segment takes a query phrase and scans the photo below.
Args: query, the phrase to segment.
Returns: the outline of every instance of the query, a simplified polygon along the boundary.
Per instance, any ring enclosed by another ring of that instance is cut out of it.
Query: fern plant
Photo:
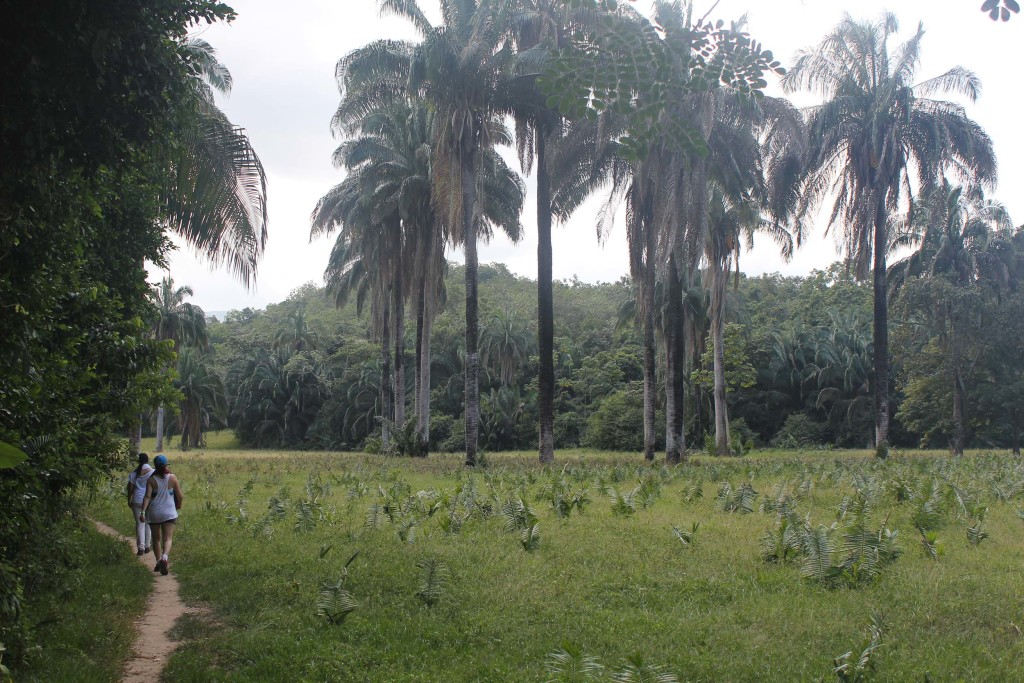
[[[623,516],[631,516],[637,511],[638,507],[636,498],[641,487],[636,487],[629,492],[624,494],[619,492],[614,486],[608,486],[609,491],[608,494],[611,500],[613,514]]]
[[[689,532],[674,525],[671,527],[675,536],[684,547],[688,548],[692,546],[695,535],[700,525],[700,522],[694,522]]]
[[[388,522],[388,518],[384,510],[384,506],[375,502],[368,507],[366,518],[364,526],[373,529],[380,528]]]
[[[938,538],[937,532],[933,531],[927,531],[918,527],[921,538],[921,543],[925,553],[929,557],[934,560],[938,559],[939,555],[943,554],[944,549]]]
[[[508,532],[527,529],[535,524],[538,519],[533,509],[518,496],[505,502],[502,506],[502,515],[505,520],[505,527]]]
[[[298,532],[310,532],[316,529],[317,523],[317,518],[313,501],[307,500],[303,500],[296,503],[296,520],[294,524],[294,530]]]
[[[835,658],[833,672],[835,674],[837,683],[863,683],[869,681],[875,670],[874,654],[882,644],[882,638],[883,634],[879,619],[873,615],[870,621],[868,638],[862,645]]]
[[[684,487],[682,493],[683,502],[691,503],[703,498],[703,480],[698,478],[688,482]]]
[[[739,512],[748,514],[753,512],[758,494],[750,482],[746,482],[736,489],[727,481],[723,481],[719,488],[717,500],[724,512]]]
[[[528,552],[532,552],[538,548],[540,544],[540,533],[539,524],[535,522],[529,527],[522,530],[521,535],[521,543],[524,549]]]
[[[569,643],[563,643],[561,647],[547,655],[544,666],[549,677],[544,683],[584,683],[601,681],[603,676],[604,668],[596,658],[584,654],[579,646]]]
[[[787,563],[799,556],[802,551],[803,524],[795,512],[791,510],[777,515],[774,526],[761,539],[762,558],[768,562]]]
[[[987,512],[987,508],[975,518],[973,523],[968,526],[966,532],[968,541],[973,547],[977,547],[984,539],[988,537],[988,533],[984,529],[985,517]]]
[[[915,494],[914,498],[916,502],[912,518],[915,527],[931,530],[937,529],[943,523],[944,501],[941,487],[937,479],[932,478],[927,480]]]
[[[443,596],[450,579],[450,571],[447,565],[442,561],[431,558],[416,563],[417,567],[421,570],[418,590],[415,595],[429,606],[434,606]]]
[[[350,613],[356,609],[357,605],[349,592],[342,588],[342,582],[322,585],[318,593],[316,606],[318,615],[324,618],[333,625],[341,624]]]
[[[678,678],[672,673],[659,666],[645,663],[639,653],[629,656],[624,668],[612,675],[612,682],[617,683],[678,683]]]

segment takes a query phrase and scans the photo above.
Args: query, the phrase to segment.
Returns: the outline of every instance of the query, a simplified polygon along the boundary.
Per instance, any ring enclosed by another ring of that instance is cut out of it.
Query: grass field
[[[119,678],[123,662],[129,657],[134,636],[133,619],[143,611],[152,580],[148,573],[127,550],[125,543],[102,535],[85,519],[55,531],[53,538],[62,545],[59,552],[69,560],[59,576],[51,576],[49,589],[27,593],[24,608],[40,650],[29,654],[26,670],[13,672],[13,681],[48,683],[62,681],[81,683],[107,683]],[[54,552],[52,545],[40,552]]]
[[[655,668],[689,681],[779,681],[858,680],[857,659],[868,649],[865,677],[887,681],[1010,681],[1024,678],[1024,463],[1008,455],[977,454],[957,460],[931,455],[895,456],[885,463],[851,452],[770,453],[741,459],[703,459],[677,468],[647,467],[633,454],[560,453],[556,467],[541,469],[531,454],[490,454],[487,468],[467,472],[456,454],[412,461],[346,454],[262,453],[212,449],[190,454],[168,453],[187,496],[171,562],[186,599],[210,606],[210,617],[180,624],[184,645],[172,658],[166,676],[171,681],[434,681],[650,680]],[[94,515],[127,532],[131,523],[114,488],[94,505]],[[567,677],[573,662],[584,672],[602,664],[602,678]],[[835,659],[849,652],[845,670],[837,675]],[[775,561],[763,559],[770,544]]]

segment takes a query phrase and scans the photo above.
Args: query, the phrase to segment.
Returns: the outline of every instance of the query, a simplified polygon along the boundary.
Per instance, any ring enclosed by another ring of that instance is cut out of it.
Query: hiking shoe
[[[160,565],[160,574],[164,576],[168,575],[169,571],[168,562],[167,560],[161,560]]]
[[[137,556],[141,556],[145,555],[146,551],[144,547],[139,547],[137,551]]]
[[[162,560],[158,560],[153,570],[155,572],[157,572],[161,570],[162,562]]]

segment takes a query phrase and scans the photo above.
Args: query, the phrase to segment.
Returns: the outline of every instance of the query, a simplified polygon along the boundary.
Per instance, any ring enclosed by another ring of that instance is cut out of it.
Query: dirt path
[[[180,598],[178,582],[172,573],[165,577],[154,573],[155,580],[145,612],[136,622],[136,637],[133,647],[133,657],[127,662],[121,683],[151,683],[158,681],[170,655],[177,645],[168,634],[178,618],[186,613],[199,613],[198,609],[186,607]],[[106,525],[94,520],[95,525],[100,532],[125,542],[134,554],[136,549],[134,540],[123,535]],[[151,553],[137,558],[151,571],[155,562]]]

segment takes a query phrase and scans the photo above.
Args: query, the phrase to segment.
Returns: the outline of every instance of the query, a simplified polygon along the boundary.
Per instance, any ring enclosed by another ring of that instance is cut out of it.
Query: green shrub
[[[622,451],[639,451],[643,449],[643,403],[642,390],[635,386],[630,388],[612,393],[603,400],[595,413],[591,416],[584,438],[584,445],[595,449]]]
[[[819,445],[825,443],[826,439],[827,428],[825,424],[816,421],[802,413],[794,413],[789,415],[772,440],[772,446],[787,448],[795,448]]]

